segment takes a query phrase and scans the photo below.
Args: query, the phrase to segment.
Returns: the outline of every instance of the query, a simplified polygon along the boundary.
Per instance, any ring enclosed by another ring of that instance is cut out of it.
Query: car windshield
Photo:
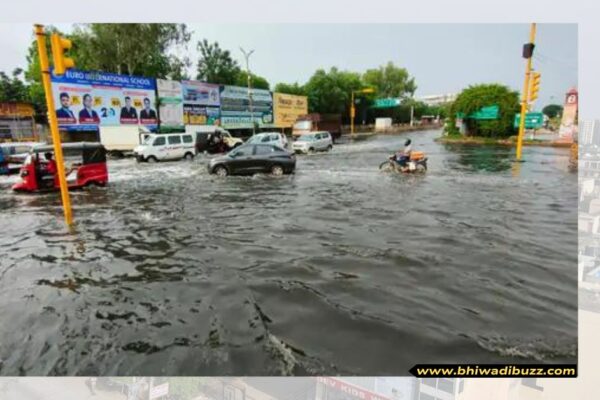
[[[298,138],[299,143],[300,142],[308,142],[316,140],[314,135],[303,135]]]
[[[146,136],[142,143],[142,144],[147,145],[151,144],[153,139],[154,139],[154,136]]]

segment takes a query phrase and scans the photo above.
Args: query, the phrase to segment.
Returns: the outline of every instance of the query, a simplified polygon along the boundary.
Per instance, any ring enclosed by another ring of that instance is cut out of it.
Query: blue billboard
[[[88,130],[97,131],[99,126],[136,125],[143,125],[152,131],[157,128],[158,122],[155,93],[156,89],[156,82],[154,78],[141,77],[91,71],[69,70],[62,76],[51,75],[52,90],[56,108],[56,114],[60,128],[66,130]]]

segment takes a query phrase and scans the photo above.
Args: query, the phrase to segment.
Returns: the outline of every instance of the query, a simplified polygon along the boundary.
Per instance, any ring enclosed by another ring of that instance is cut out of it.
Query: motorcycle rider
[[[410,155],[412,151],[411,140],[412,139],[407,139],[405,142],[404,147],[403,149],[398,151],[396,155],[396,161],[401,167],[405,168],[407,165],[407,163],[410,159]]]

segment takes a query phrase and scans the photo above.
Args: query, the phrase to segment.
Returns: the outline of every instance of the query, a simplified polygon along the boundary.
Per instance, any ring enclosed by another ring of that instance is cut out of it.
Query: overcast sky
[[[239,47],[256,50],[249,61],[252,72],[267,78],[273,87],[278,82],[306,82],[316,69],[336,66],[341,69],[360,72],[389,62],[407,68],[418,84],[417,96],[457,92],[471,84],[490,82],[503,83],[517,90],[521,89],[525,64],[521,56],[522,44],[528,40],[529,25],[525,24],[188,24],[189,28],[194,34],[186,52],[195,63],[190,74],[194,75],[197,57],[196,42],[204,38],[219,42],[222,48],[228,49],[243,66],[243,57]],[[538,24],[534,67],[542,73],[542,80],[539,105],[554,102],[562,103],[564,94],[569,87],[577,85],[577,24]],[[8,72],[17,66],[26,67],[26,50],[32,38],[32,26],[27,24],[5,24],[0,24],[0,70]],[[72,25],[56,24],[61,30],[69,31]]]

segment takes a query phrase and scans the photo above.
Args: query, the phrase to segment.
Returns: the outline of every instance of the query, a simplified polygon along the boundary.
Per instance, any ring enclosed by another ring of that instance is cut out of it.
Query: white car
[[[147,135],[143,143],[134,149],[134,154],[138,162],[146,161],[153,162],[166,160],[189,159],[193,159],[197,152],[194,138],[192,134],[181,133],[175,134],[153,134]]]
[[[286,149],[288,143],[287,138],[284,134],[277,132],[265,132],[259,133],[254,135],[248,139],[246,143],[253,144],[266,144],[275,145],[284,149]]]
[[[324,131],[315,132],[307,133],[300,135],[298,139],[292,144],[292,148],[294,152],[299,153],[313,153],[319,151],[330,151],[333,147],[333,141],[329,132]]]

